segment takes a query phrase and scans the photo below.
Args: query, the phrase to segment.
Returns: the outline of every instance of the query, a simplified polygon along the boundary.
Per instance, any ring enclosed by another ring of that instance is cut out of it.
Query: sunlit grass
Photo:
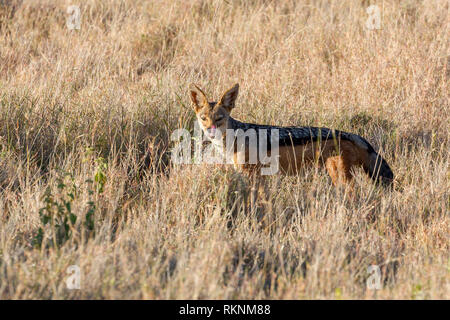
[[[66,1],[10,1],[0,3],[0,299],[64,299],[68,298],[185,299],[308,299],[315,298],[338,299],[449,299],[449,129],[448,1],[383,1],[381,30],[366,30],[368,1],[127,1],[80,1],[81,30],[67,29]],[[312,169],[297,177],[271,177],[267,182],[273,210],[263,207],[255,213],[246,210],[250,185],[245,176],[223,166],[174,166],[170,161],[170,133],[181,126],[192,130],[194,117],[186,90],[191,81],[200,84],[214,100],[236,81],[242,86],[233,116],[244,121],[283,125],[311,125],[331,127],[364,135],[388,161],[396,177],[393,191],[375,186],[360,172],[356,172],[355,197],[334,188],[325,172]],[[366,288],[369,265],[380,266],[382,289],[374,291]],[[81,272],[81,290],[67,290],[68,266],[79,265]],[[93,231],[88,226],[90,209],[94,218]],[[41,227],[43,240],[35,244]]]

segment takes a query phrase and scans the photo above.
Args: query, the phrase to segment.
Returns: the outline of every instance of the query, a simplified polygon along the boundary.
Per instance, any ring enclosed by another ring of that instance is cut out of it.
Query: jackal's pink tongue
[[[216,130],[216,126],[212,125],[207,131],[208,131],[208,135],[211,137],[215,136]]]

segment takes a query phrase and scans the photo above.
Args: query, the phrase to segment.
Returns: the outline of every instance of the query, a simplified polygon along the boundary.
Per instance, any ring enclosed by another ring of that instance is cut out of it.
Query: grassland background
[[[449,4],[447,0],[423,1],[171,1],[26,1],[0,0],[0,299],[126,298],[131,299],[205,298],[340,299],[413,299],[450,298],[449,211]],[[335,190],[324,171],[312,169],[297,177],[273,177],[268,181],[273,209],[262,208],[259,215],[245,213],[242,204],[248,194],[248,181],[241,175],[220,165],[174,167],[170,161],[170,132],[181,127],[192,129],[194,117],[186,90],[190,81],[200,84],[214,99],[235,82],[242,84],[234,116],[240,120],[272,124],[325,126],[360,133],[379,149],[396,174],[395,188],[392,192],[375,186],[356,171],[356,197],[352,201],[343,190]],[[43,225],[39,212],[43,214],[67,216],[69,211],[77,217],[67,241],[55,245],[57,225]],[[381,267],[382,289],[369,291],[366,285],[368,265]],[[367,30],[367,6],[377,4],[382,12],[380,30]],[[81,272],[81,290],[67,290],[66,283],[68,266],[79,265]],[[81,30],[69,30],[66,24],[68,5],[80,5]],[[85,223],[87,211],[92,209],[96,226],[90,232]],[[43,246],[34,245],[40,227],[44,235]]]

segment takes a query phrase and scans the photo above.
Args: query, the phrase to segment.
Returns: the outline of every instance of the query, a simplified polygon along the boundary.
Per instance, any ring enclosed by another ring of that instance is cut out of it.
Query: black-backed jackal
[[[264,129],[268,136],[273,129],[278,130],[279,152],[279,170],[285,174],[296,174],[298,170],[308,165],[317,165],[324,166],[335,185],[348,182],[352,179],[352,168],[362,167],[369,176],[376,181],[380,180],[386,184],[391,184],[393,180],[393,173],[387,163],[365,139],[355,134],[325,128],[309,127],[282,127],[256,124],[241,122],[231,117],[230,113],[235,106],[235,102],[239,91],[239,85],[235,84],[232,88],[225,92],[221,99],[217,102],[210,102],[205,94],[196,84],[190,84],[190,95],[199,124],[206,136],[212,139],[218,129],[221,133],[222,138],[225,142],[227,129],[247,131],[253,129],[257,132]],[[245,171],[258,174],[261,164],[242,163],[238,165]],[[236,165],[237,151],[235,147],[234,161]],[[247,153],[249,148],[245,148]]]

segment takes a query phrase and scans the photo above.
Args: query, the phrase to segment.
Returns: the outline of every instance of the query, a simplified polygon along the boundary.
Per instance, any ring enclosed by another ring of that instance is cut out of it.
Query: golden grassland
[[[5,299],[170,299],[315,299],[450,299],[449,211],[450,207],[449,138],[449,4],[447,0],[425,1],[257,1],[232,0],[224,1],[26,1],[0,0],[0,298]],[[242,86],[233,116],[243,121],[282,125],[306,125],[325,126],[361,134],[377,148],[395,171],[395,187],[392,191],[372,184],[361,172],[356,172],[355,198],[348,197],[346,190],[336,190],[324,171],[311,169],[296,177],[273,176],[268,180],[272,206],[251,213],[244,209],[250,186],[245,176],[221,165],[195,165],[175,166],[170,162],[171,132],[178,128],[193,128],[194,117],[186,89],[191,81],[200,84],[214,99],[237,81]],[[381,9],[381,30],[366,29],[367,7],[373,4]],[[67,6],[79,4],[82,28],[71,31],[67,26]],[[72,291],[65,287],[70,265],[81,267],[81,289]],[[369,290],[366,285],[369,265],[381,267],[381,290]]]

